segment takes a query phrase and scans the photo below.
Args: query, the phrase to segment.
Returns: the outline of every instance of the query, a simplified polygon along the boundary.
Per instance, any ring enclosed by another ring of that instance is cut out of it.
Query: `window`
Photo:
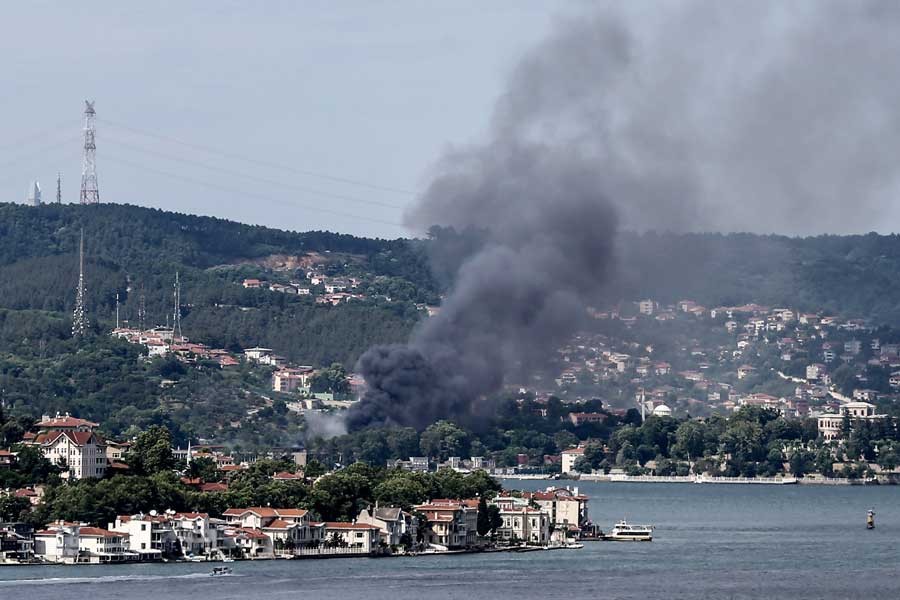
[[[146,531],[146,524],[141,524],[141,531]]]

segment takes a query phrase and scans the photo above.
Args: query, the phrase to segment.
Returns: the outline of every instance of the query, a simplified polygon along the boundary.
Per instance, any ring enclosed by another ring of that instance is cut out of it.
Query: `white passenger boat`
[[[609,533],[603,535],[603,540],[614,541],[652,541],[652,533],[653,527],[648,525],[635,525],[627,523],[624,519],[616,524]]]

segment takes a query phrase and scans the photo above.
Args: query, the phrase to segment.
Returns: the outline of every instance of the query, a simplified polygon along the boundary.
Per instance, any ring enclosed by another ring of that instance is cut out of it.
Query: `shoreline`
[[[471,554],[515,553],[561,550],[580,550],[579,546],[526,546],[479,548],[395,554],[363,553],[329,554],[304,556],[300,555],[282,556],[271,556],[252,558],[234,558],[228,562],[221,559],[197,560],[132,560],[113,562],[82,562],[78,563],[62,562],[0,562],[0,568],[7,567],[100,567],[155,564],[164,565],[212,565],[282,561],[348,559],[352,558],[365,559],[418,558],[436,556],[453,556]]]
[[[598,475],[584,474],[577,481],[589,481],[599,483],[672,483],[682,484],[689,483],[699,484],[738,485],[782,485],[865,486],[896,485],[900,482],[894,478],[868,480],[864,479],[849,479],[841,477],[707,477],[692,475],[659,476],[655,475]]]

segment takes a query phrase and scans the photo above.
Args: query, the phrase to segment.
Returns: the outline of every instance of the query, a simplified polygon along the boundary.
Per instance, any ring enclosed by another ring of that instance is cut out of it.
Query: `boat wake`
[[[178,579],[210,579],[210,573],[188,573],[190,574],[170,575],[122,575],[91,577],[56,577],[10,580],[0,580],[0,588],[11,586],[46,585],[87,584],[113,583],[125,581],[133,582]],[[236,576],[232,574],[218,576],[221,577]]]

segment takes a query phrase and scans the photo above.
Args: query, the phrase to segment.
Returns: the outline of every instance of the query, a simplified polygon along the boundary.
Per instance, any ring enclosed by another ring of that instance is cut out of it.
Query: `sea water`
[[[771,599],[900,598],[900,486],[835,487],[696,484],[604,483],[569,483],[590,497],[590,518],[605,529],[623,517],[634,523],[655,525],[653,543],[586,542],[583,549],[522,553],[501,553],[378,559],[352,559],[234,562],[231,576],[210,577],[211,564],[150,564],[111,566],[0,567],[0,599],[40,600],[65,598],[159,600],[322,598],[379,600],[393,598],[441,599],[512,598],[519,600],[544,599],[550,594],[564,598]],[[553,482],[539,481],[506,481],[505,486],[537,490]],[[866,510],[876,510],[876,529],[865,529]]]

